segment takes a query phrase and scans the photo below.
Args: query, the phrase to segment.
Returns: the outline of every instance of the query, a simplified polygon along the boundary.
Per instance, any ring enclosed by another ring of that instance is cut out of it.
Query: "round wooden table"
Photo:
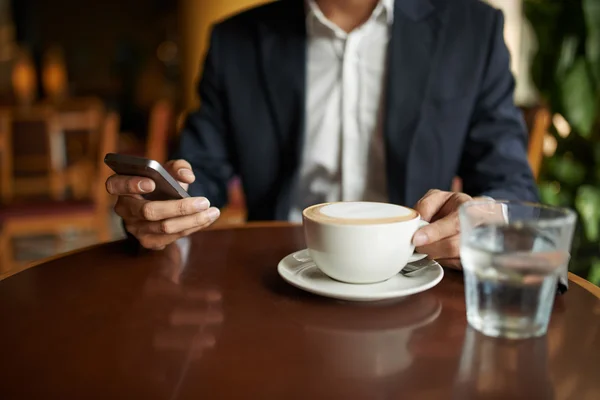
[[[0,398],[5,399],[392,399],[476,399],[599,399],[600,395],[600,298],[572,280],[567,294],[557,297],[548,335],[538,339],[515,341],[488,338],[467,327],[462,274],[449,269],[439,286],[401,301],[368,304],[337,301],[308,294],[285,283],[275,271],[280,258],[304,246],[301,227],[275,225],[205,231],[180,241],[161,252],[136,252],[125,241],[101,245],[37,265],[0,282]]]

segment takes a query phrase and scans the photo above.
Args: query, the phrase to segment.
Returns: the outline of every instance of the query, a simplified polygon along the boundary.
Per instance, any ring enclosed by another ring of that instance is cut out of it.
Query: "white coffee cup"
[[[394,204],[370,202],[336,202],[313,205],[303,210],[303,224],[306,244],[311,257],[319,269],[331,278],[347,283],[364,284],[384,281],[399,273],[407,263],[414,250],[412,240],[415,233],[420,227],[426,224],[415,210]]]

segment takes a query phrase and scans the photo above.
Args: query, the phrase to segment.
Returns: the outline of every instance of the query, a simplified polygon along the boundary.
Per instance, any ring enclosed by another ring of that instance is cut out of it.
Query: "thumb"
[[[177,160],[173,160],[169,161],[165,164],[165,168],[173,177],[179,181],[186,190],[190,183],[195,182],[195,176],[192,169],[190,163],[182,159]]]
[[[453,194],[449,192],[445,192],[438,190],[434,189],[427,192],[416,204],[414,208],[419,214],[423,220],[430,221],[440,210],[444,206],[448,200]]]

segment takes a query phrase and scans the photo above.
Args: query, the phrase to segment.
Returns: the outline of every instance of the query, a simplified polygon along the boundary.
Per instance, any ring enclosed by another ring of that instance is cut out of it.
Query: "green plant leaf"
[[[586,171],[585,166],[578,161],[571,157],[563,155],[564,156],[555,156],[547,160],[548,171],[560,182],[572,186],[578,186],[584,182]]]
[[[600,237],[600,207],[597,206],[600,204],[600,188],[592,185],[583,185],[578,190],[576,195],[575,204],[576,208],[581,216],[581,221],[583,225],[585,234],[587,239],[592,242],[596,242]]]
[[[523,0],[523,10],[536,35],[537,51],[531,66],[531,77],[544,103],[552,113],[559,113],[567,119],[573,131],[568,137],[556,136],[558,146],[554,155],[544,160],[539,183],[540,195],[544,203],[578,209],[579,220],[573,242],[573,256],[572,265],[580,275],[600,285],[600,106],[600,0]]]
[[[590,168],[594,168],[595,170],[595,175],[596,183],[600,185],[600,142],[596,142],[595,144],[594,142],[594,166],[590,166]]]
[[[561,190],[559,182],[540,182],[538,186],[542,203],[549,205],[556,206],[572,206],[572,198],[570,194],[566,190]]]
[[[596,81],[597,87],[600,87],[600,1],[596,0],[582,0],[582,6],[584,14],[587,34],[586,43],[586,55],[590,63]]]
[[[572,67],[575,60],[576,55],[580,40],[577,36],[573,35],[569,35],[568,37],[565,37],[561,44],[558,58],[556,68],[556,79],[558,80],[563,79],[565,75]]]
[[[556,70],[558,55],[557,49],[562,41],[562,30],[556,28],[563,25],[558,24],[563,14],[564,5],[562,2],[537,0],[524,0],[523,8],[527,19],[530,23],[536,38],[537,51],[532,61],[531,70],[531,78],[541,95],[551,102],[554,100],[551,95],[557,83]]]
[[[600,259],[596,258],[595,257],[591,265],[587,280],[594,284],[598,286],[600,286]]]
[[[596,107],[595,102],[596,98],[594,88],[593,81],[588,70],[585,58],[581,56],[575,60],[573,65],[566,73],[564,78],[558,82],[561,94],[561,104],[564,111],[564,116],[576,131],[585,138],[590,138],[596,112]]]
[[[541,182],[538,184],[541,200],[545,204],[555,206],[559,206],[560,204],[559,192],[555,189],[555,185],[551,182]]]

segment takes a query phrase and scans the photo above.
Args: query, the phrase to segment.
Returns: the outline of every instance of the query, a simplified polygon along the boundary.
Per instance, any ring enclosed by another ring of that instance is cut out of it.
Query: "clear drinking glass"
[[[461,242],[460,254],[464,272],[467,319],[472,327],[488,336],[512,338],[524,338],[541,336],[546,333],[557,288],[557,279],[560,274],[566,277],[571,245],[577,215],[572,210],[545,206],[539,204],[485,200],[468,202],[460,208]]]

